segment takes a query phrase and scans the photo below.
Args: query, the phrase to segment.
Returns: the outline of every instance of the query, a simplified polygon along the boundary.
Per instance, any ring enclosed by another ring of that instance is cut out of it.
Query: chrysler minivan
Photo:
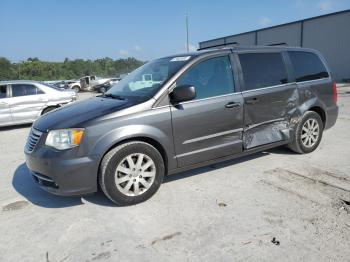
[[[101,188],[107,197],[118,205],[136,204],[149,198],[159,189],[164,176],[284,145],[298,153],[310,153],[318,147],[324,130],[334,126],[338,114],[336,86],[331,77],[330,71],[323,57],[316,50],[286,47],[236,47],[200,51],[156,59],[145,64],[117,83],[103,95],[69,105],[42,116],[33,124],[25,148],[26,162],[36,183],[47,191],[61,195],[79,195],[94,192]]]

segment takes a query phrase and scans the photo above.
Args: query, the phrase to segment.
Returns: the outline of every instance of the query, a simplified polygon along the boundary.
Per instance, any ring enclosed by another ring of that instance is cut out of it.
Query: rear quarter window
[[[281,53],[245,53],[243,54],[239,54],[239,58],[242,70],[244,82],[245,90],[252,90],[266,87],[279,85],[288,83],[287,77],[287,73],[283,58]]]
[[[315,54],[310,52],[294,51],[288,51],[289,56],[291,61],[294,73],[295,78],[297,82],[307,81],[320,79],[330,77],[325,66],[319,57]]]

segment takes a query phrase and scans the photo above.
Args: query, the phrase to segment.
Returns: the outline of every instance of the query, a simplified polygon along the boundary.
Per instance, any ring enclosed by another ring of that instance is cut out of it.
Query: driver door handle
[[[240,107],[241,104],[239,102],[235,102],[231,101],[232,102],[228,102],[225,106],[227,108],[233,108]]]

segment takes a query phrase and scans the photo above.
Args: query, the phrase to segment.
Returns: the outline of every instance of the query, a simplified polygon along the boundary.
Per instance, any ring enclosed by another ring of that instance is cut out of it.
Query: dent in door
[[[255,124],[249,124],[244,128],[243,137],[243,145],[244,149],[248,149],[262,145],[290,139],[301,116],[302,115],[300,110],[299,103],[299,92],[297,86],[290,94],[287,98],[279,97],[283,100],[277,101],[286,105],[278,114],[273,114],[280,116],[277,118]],[[246,123],[252,122],[252,119],[246,111],[245,118],[246,116]],[[274,110],[273,105],[275,101],[271,101],[271,112]]]

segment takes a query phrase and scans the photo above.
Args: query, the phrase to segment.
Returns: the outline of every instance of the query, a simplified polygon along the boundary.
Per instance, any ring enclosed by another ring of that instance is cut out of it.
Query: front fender
[[[167,135],[161,130],[155,127],[147,125],[138,125],[134,124],[121,127],[110,131],[96,140],[94,144],[91,147],[90,151],[95,155],[100,156],[100,160],[102,160],[102,157],[113,147],[120,142],[134,138],[146,138],[151,139],[155,141],[161,145],[166,153],[167,161],[169,169],[175,168],[177,163],[174,163],[174,154],[172,154],[173,150],[173,143],[170,139],[171,136]]]

